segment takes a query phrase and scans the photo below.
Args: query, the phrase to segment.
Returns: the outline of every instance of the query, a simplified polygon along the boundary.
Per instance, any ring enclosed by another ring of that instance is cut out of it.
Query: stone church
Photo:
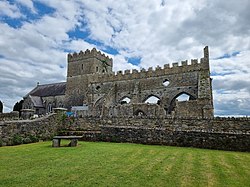
[[[200,59],[192,59],[189,63],[188,61],[176,62],[171,65],[165,64],[163,68],[158,66],[154,69],[151,66],[148,70],[142,69],[139,71],[135,69],[115,72],[112,71],[113,65],[113,60],[104,54],[94,48],[81,53],[68,54],[67,82],[43,85],[38,85],[24,97],[23,109],[30,109],[34,110],[36,114],[44,114],[52,112],[54,108],[64,108],[78,112],[81,116],[98,117],[131,117],[135,116],[154,117],[162,117],[166,116],[177,117],[213,117],[213,104],[211,80],[210,76],[208,47],[204,47],[204,56]],[[186,101],[178,101],[179,96],[186,95],[190,98]],[[149,98],[154,98],[156,102],[148,102]]]

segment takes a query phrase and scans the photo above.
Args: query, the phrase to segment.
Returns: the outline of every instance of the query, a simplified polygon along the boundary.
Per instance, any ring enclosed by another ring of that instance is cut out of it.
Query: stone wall
[[[155,144],[179,146],[185,146],[205,148],[227,150],[250,151],[250,118],[217,118],[209,119],[167,118],[163,119],[122,119],[104,120],[101,128],[102,140],[120,142],[130,142],[150,144]]]
[[[124,98],[129,98],[131,104],[142,104],[146,102],[148,98],[153,96],[159,99],[159,106],[164,110],[166,115],[171,115],[174,110],[174,105],[176,98],[183,94],[187,94],[191,100],[196,100],[200,103],[195,106],[193,102],[185,108],[182,107],[184,113],[178,111],[178,116],[205,117],[213,117],[213,111],[212,91],[209,66],[208,47],[204,47],[204,57],[199,59],[192,59],[190,63],[186,60],[179,63],[178,62],[172,63],[172,66],[166,64],[162,67],[157,66],[154,70],[151,66],[148,70],[142,68],[139,72],[137,69],[114,72],[112,72],[112,60],[107,57],[102,55],[94,49],[89,51],[71,54],[68,55],[68,68],[66,92],[66,105],[68,109],[71,106],[82,106],[83,103],[90,107],[86,115],[93,116],[104,116],[108,117],[113,116],[119,117],[125,112],[122,110],[117,110],[119,107],[115,107],[121,103]],[[108,71],[98,71],[106,66],[109,67]],[[132,109],[127,112],[133,115],[132,108],[134,105],[127,105]],[[144,111],[142,107],[139,110],[146,114],[148,110]],[[163,114],[156,113],[155,117]],[[124,107],[120,107],[121,109],[125,109]]]
[[[15,120],[19,118],[19,112],[17,111],[12,111],[14,112],[6,113],[0,113],[0,121],[2,121]]]
[[[190,118],[109,118],[105,119],[95,118],[80,118],[75,120],[75,121],[70,127],[71,132],[78,131],[84,135],[83,139],[85,140],[123,142],[127,142],[149,144],[169,145],[174,146],[183,146],[216,149],[227,150],[246,151],[250,151],[250,118],[212,118],[208,119]],[[95,130],[98,134],[94,133]]]
[[[174,146],[195,147],[201,148],[216,149],[226,150],[243,151],[250,151],[250,134],[237,134],[219,133],[215,133],[188,131],[167,131],[166,129],[156,128],[136,128],[131,126],[129,127],[102,127],[102,135],[105,135],[101,137],[103,141],[125,142],[129,142],[147,144],[153,144]]]
[[[1,145],[10,145],[34,142],[40,140],[46,140],[50,139],[55,135],[83,135],[83,140],[98,141],[129,142],[133,143],[152,144],[176,146],[182,146],[203,148],[240,151],[250,151],[250,118],[206,118],[208,119],[200,118],[152,118],[135,117],[127,118],[123,117],[103,118],[95,118],[91,117],[87,118],[65,118],[60,114],[56,115],[55,114],[45,117],[33,120],[5,121],[0,121],[0,141]]]
[[[40,140],[46,140],[50,139],[55,135],[58,133],[59,129],[63,128],[60,122],[60,116],[53,114],[45,117],[32,120],[27,120],[5,121],[0,121],[0,144],[1,146],[10,145],[15,145],[19,144],[26,143],[36,142]]]

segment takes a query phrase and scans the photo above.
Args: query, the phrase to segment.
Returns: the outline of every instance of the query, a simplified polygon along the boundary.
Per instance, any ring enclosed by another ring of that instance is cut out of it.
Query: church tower
[[[85,52],[80,51],[80,53],[68,54],[68,69],[67,74],[66,97],[66,105],[68,109],[72,106],[81,106],[85,103],[86,99],[86,94],[88,86],[89,85],[94,74],[98,76],[98,74],[110,74],[112,73],[113,61],[112,59],[93,48],[91,51],[87,49]]]

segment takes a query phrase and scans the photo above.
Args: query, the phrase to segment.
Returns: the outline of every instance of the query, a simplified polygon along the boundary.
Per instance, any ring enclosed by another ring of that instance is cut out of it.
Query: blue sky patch
[[[0,17],[0,21],[3,22],[7,23],[10,27],[16,28],[20,28],[23,24],[23,22],[33,22],[36,20],[40,19],[45,15],[53,14],[55,11],[55,9],[47,6],[42,3],[36,1],[34,2],[33,3],[34,7],[37,12],[38,13],[33,13],[29,8],[25,6],[20,3],[17,4],[17,6],[22,15],[22,16],[17,18],[13,18],[6,16],[4,16]],[[11,0],[8,2],[11,4],[15,4],[15,1]]]
[[[33,13],[30,9],[20,4],[20,9],[22,13],[26,16],[26,19],[24,20],[31,20],[33,22],[35,20],[41,19],[44,15],[49,15],[54,13],[55,11],[55,9],[47,6],[39,2],[33,2],[33,5],[35,9],[37,12],[38,13]]]
[[[215,60],[219,59],[230,58],[236,56],[240,53],[240,51],[236,51],[230,54],[227,53],[222,56],[215,58]]]
[[[139,65],[141,61],[141,57],[133,57],[129,58],[127,58],[125,59],[129,62],[127,63],[130,63],[134,65]]]
[[[101,42],[90,38],[90,32],[88,31],[83,31],[79,29],[81,28],[77,27],[75,29],[68,32],[67,31],[68,36],[72,39],[77,39],[75,38],[79,39],[79,38],[84,40],[86,42],[92,44],[96,46],[98,46],[98,48],[105,52],[109,54],[115,55],[119,54],[118,50],[110,46],[106,46],[105,44]]]
[[[1,22],[3,22],[7,23],[10,27],[15,28],[20,28],[22,26],[22,22],[19,18],[17,19],[10,18],[6,16],[2,16],[4,17],[0,17]]]
[[[78,38],[84,39],[84,40],[89,37],[90,33],[87,31],[83,31],[78,28],[80,27],[76,27],[75,29],[68,32],[67,33],[69,37],[73,39]]]
[[[46,14],[46,15],[51,14],[53,14],[55,11],[55,9],[51,7],[47,6],[44,4],[40,2],[36,1],[32,3],[35,5],[33,6],[37,9],[35,10],[38,10],[39,15],[42,16]]]
[[[231,71],[233,70],[229,70],[226,72],[220,73],[212,71],[211,74],[211,76],[222,76],[234,74],[236,73]],[[226,70],[225,69],[225,71],[226,71]]]

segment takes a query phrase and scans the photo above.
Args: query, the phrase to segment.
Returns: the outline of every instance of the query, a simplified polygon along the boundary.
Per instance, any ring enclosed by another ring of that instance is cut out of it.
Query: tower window
[[[98,72],[98,67],[96,67],[96,72]]]
[[[82,65],[82,71],[83,69],[83,63]]]
[[[96,90],[99,90],[100,88],[99,84],[96,88]]]

